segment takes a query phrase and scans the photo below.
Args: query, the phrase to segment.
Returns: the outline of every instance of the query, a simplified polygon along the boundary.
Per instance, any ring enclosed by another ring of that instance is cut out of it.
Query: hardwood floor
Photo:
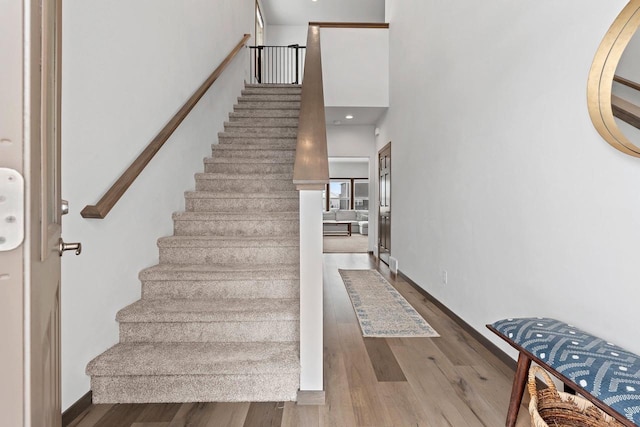
[[[479,426],[492,427],[504,425],[513,375],[513,371],[488,351],[434,305],[403,280],[391,277],[387,267],[367,254],[324,254],[325,348],[325,385],[327,402],[325,406],[298,406],[294,403],[206,403],[127,405],[92,405],[69,425],[75,427],[254,427],[260,426],[301,427],[340,427]],[[363,339],[348,296],[338,272],[338,268],[377,268],[439,333],[441,338]],[[522,405],[517,427],[529,426],[527,406]]]

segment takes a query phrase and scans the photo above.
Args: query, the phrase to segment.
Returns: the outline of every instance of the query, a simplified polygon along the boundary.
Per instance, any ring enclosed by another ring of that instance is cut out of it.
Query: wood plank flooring
[[[513,371],[482,346],[433,304],[402,279],[390,276],[388,268],[367,254],[324,254],[325,350],[325,385],[327,402],[325,406],[298,406],[293,402],[253,403],[205,403],[126,405],[93,405],[77,417],[69,426],[74,427],[400,427],[480,426],[491,427],[504,425],[513,375]],[[377,268],[440,334],[441,338],[397,338],[393,339],[363,338],[348,296],[338,272],[338,268],[353,269]],[[517,427],[529,426],[527,406],[522,405]]]

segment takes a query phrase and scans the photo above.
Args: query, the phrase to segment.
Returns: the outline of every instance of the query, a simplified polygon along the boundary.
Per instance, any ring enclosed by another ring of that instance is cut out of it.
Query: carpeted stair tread
[[[251,199],[298,199],[299,195],[298,191],[283,191],[268,193],[236,193],[209,191],[187,191],[185,194],[185,198],[190,199],[213,199],[217,198],[228,199],[232,198]]]
[[[226,173],[207,173],[202,172],[194,174],[197,180],[226,180],[230,179],[239,180],[256,180],[255,174]],[[292,180],[292,174],[282,173],[273,173],[271,174],[267,174],[261,177],[261,180]]]
[[[244,128],[235,128],[226,130],[217,134],[220,139],[228,138],[232,139],[239,138],[237,139],[257,138],[267,140],[276,140],[274,141],[296,139],[298,133],[297,128],[289,128],[285,127],[273,128],[261,128],[248,127]]]
[[[217,157],[208,157],[203,160],[205,165],[210,164],[220,163],[227,164],[231,163],[242,164],[260,164],[289,165],[293,168],[293,159],[289,159],[277,158],[273,159],[265,158],[249,158],[251,157],[244,158],[240,157],[236,158],[222,158],[215,156]]]
[[[221,191],[194,191],[185,193],[185,206],[187,211],[195,211],[199,212],[204,211],[231,212],[279,212],[283,210],[294,212],[299,212],[299,195],[297,191],[273,191],[268,193],[262,192],[261,193]]]
[[[299,278],[299,266],[294,264],[290,265],[284,264],[266,264],[262,265],[256,264],[178,264],[159,264],[142,270],[139,274],[140,280],[225,280],[236,281],[250,279],[262,280],[279,279],[295,279]]]
[[[261,146],[260,148],[264,150],[274,147],[276,148],[281,147],[289,149],[295,149],[297,145],[296,135],[279,136],[273,135],[274,136],[254,134],[237,134],[235,135],[228,136],[223,135],[219,137],[219,145],[230,145],[234,146],[249,145],[256,145]]]
[[[259,322],[281,320],[294,320],[299,319],[299,302],[295,300],[279,299],[224,299],[196,300],[192,299],[152,300],[141,299],[120,310],[115,317],[118,322],[233,322],[241,321],[248,322]]]
[[[114,346],[90,362],[86,369],[87,375],[100,376],[139,376],[192,375],[241,375],[264,374],[295,374],[299,372],[298,343],[271,343],[247,342],[245,343],[121,343]]]
[[[266,109],[257,109],[253,110],[249,109],[235,111],[230,113],[229,116],[230,121],[241,120],[249,118],[257,118],[261,119],[274,118],[299,118],[299,109],[274,110]]]
[[[274,173],[286,173],[292,175],[294,167],[293,162],[282,163],[268,162],[225,162],[221,161],[213,162],[208,162],[204,161],[204,173],[235,173],[259,175],[264,175]],[[241,158],[234,158],[234,160],[238,160]]]
[[[288,139],[280,141],[268,140],[263,141],[257,138],[253,138],[251,142],[247,142],[239,144],[237,143],[228,143],[212,144],[211,148],[213,152],[236,151],[245,151],[249,153],[252,152],[259,151],[274,152],[274,157],[279,158],[279,155],[278,151],[288,152],[295,152],[297,140],[293,139]]]
[[[210,248],[246,248],[259,247],[263,248],[268,247],[299,247],[299,237],[244,237],[222,236],[168,236],[158,239],[158,247],[164,247],[175,248],[179,247]]]
[[[236,121],[225,122],[224,125],[225,129],[248,128],[255,128],[259,129],[266,128],[293,128],[297,129],[300,121],[296,118],[272,118],[270,119],[244,119]]]
[[[214,220],[219,221],[242,221],[271,220],[294,221],[299,219],[299,212],[246,212],[242,213],[218,212],[182,212],[176,212],[172,215],[173,221],[210,221]]]
[[[281,88],[277,90],[272,89],[256,88],[248,88],[241,91],[241,96],[250,95],[266,95],[275,94],[296,95],[301,96],[301,89],[295,88]]]
[[[262,109],[267,110],[295,110],[299,112],[300,108],[300,102],[291,102],[287,101],[281,102],[273,102],[247,101],[245,102],[238,102],[238,104],[234,105],[234,111],[249,110],[258,110]]]
[[[274,92],[270,94],[252,94],[254,93],[245,94],[238,98],[238,102],[287,102],[289,101],[300,102],[301,94],[290,94]]]

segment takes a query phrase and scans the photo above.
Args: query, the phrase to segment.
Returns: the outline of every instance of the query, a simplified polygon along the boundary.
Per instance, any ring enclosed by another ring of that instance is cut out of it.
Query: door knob
[[[59,242],[58,251],[60,256],[62,256],[65,251],[71,250],[75,250],[75,255],[80,255],[82,250],[82,246],[80,242],[74,243],[65,243],[62,238],[59,238]]]

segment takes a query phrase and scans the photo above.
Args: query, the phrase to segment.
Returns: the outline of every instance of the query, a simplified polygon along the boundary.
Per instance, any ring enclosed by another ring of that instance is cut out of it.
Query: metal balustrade
[[[251,83],[266,84],[301,84],[304,71],[304,66],[306,54],[306,46],[300,46],[296,44],[285,46],[249,46],[250,58]]]

